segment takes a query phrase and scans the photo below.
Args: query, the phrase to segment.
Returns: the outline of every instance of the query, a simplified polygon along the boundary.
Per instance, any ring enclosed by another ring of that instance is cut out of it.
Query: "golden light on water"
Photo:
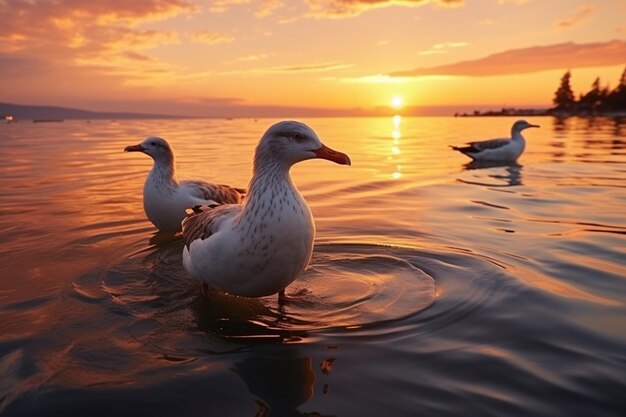
[[[394,144],[398,144],[401,137],[400,126],[402,119],[403,118],[399,115],[395,115],[392,117],[393,127],[392,136]]]
[[[391,154],[388,159],[393,162],[397,162],[397,160],[401,153],[400,143],[401,133],[400,127],[402,119],[401,115],[394,115],[392,118],[392,122],[393,128],[391,136],[393,144],[391,148]],[[395,167],[391,174],[391,178],[396,180],[402,178],[402,169],[401,165],[396,163]],[[397,96],[392,100],[392,106],[394,106],[394,103],[401,106],[403,102],[401,97]]]

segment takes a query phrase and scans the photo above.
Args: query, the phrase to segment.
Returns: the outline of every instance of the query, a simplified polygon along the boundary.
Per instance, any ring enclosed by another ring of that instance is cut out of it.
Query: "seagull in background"
[[[515,161],[523,152],[525,148],[525,140],[521,132],[528,128],[538,128],[541,126],[532,124],[524,120],[518,120],[513,125],[511,129],[511,138],[502,138],[480,141],[470,142],[465,146],[450,146],[451,148],[464,154],[476,161]]]
[[[158,137],[149,137],[139,144],[125,147],[124,152],[142,152],[153,158],[154,164],[146,179],[143,192],[143,204],[145,213],[148,218],[160,231],[169,232],[181,232],[181,222],[187,215],[186,210],[195,206],[206,204],[217,204],[240,203],[245,195],[245,190],[224,185],[214,184],[199,180],[185,180],[178,182],[175,175],[174,152],[166,140]]]

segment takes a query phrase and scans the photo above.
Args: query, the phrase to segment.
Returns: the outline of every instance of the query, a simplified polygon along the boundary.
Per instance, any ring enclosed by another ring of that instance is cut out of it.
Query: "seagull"
[[[245,195],[245,190],[224,185],[219,185],[197,180],[185,180],[178,182],[175,175],[174,153],[166,140],[158,137],[149,137],[139,144],[125,147],[124,152],[142,152],[153,158],[154,164],[146,179],[143,192],[143,206],[147,217],[160,231],[169,232],[181,232],[181,223],[187,214],[185,210],[198,205],[216,203],[240,203]]]
[[[305,124],[294,121],[282,121],[271,126],[261,138],[256,148],[253,167],[253,174],[245,201],[241,204],[206,205],[195,208],[183,221],[183,235],[185,242],[183,253],[183,265],[190,274],[202,283],[204,289],[210,286],[234,295],[248,297],[260,297],[279,293],[279,302],[285,302],[285,289],[305,269],[311,258],[315,233],[314,221],[308,205],[292,181],[289,171],[292,165],[308,159],[321,158],[343,165],[352,165],[349,157],[324,145],[313,130]]]
[[[471,142],[464,146],[459,147],[455,146],[450,147],[464,154],[476,161],[515,161],[523,153],[525,146],[525,140],[521,132],[525,129],[533,127],[539,128],[541,126],[531,124],[524,120],[518,120],[513,125],[511,129],[511,138],[502,138]]]

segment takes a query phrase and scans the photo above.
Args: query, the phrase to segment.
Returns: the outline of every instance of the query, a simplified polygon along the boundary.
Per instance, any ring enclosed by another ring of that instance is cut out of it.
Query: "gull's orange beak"
[[[351,166],[351,162],[350,158],[345,154],[334,150],[324,145],[323,145],[318,149],[313,151],[316,157],[317,158],[326,159],[330,161],[334,162],[338,164]]]
[[[143,152],[145,149],[140,145],[142,144],[137,144],[139,145],[134,145],[125,147],[124,150],[126,152]]]

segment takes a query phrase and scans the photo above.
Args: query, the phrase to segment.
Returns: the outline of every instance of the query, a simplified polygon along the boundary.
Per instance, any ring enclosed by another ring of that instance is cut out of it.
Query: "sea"
[[[469,164],[469,158],[449,148],[469,141],[508,136],[515,117],[404,117],[379,118],[304,118],[327,146],[350,155],[352,167],[312,159],[293,166],[291,176],[312,209],[317,231],[310,267],[286,290],[291,300],[280,306],[275,296],[251,300],[217,292],[207,298],[181,265],[183,241],[178,235],[159,233],[143,214],[142,187],[153,161],[146,155],[122,151],[151,135],[166,138],[175,150],[178,179],[199,179],[246,188],[251,176],[254,147],[266,129],[279,119],[77,120],[52,123],[14,122],[0,126],[0,416],[451,416],[616,417],[626,415],[626,118],[527,117],[541,128],[525,130],[527,149],[515,164]]]

